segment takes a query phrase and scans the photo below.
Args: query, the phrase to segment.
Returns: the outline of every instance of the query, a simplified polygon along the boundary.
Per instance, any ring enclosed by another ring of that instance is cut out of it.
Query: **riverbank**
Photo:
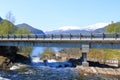
[[[87,75],[98,75],[111,76],[116,76],[117,77],[118,76],[119,78],[120,74],[120,68],[107,68],[93,67],[89,67],[77,66],[76,68],[79,72],[80,74]]]

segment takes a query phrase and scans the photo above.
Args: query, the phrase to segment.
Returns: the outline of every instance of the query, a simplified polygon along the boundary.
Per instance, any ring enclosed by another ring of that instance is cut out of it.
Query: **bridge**
[[[62,47],[69,48],[80,48],[82,49],[83,57],[82,55],[83,59],[83,60],[86,66],[86,55],[88,54],[86,54],[89,50],[89,48],[101,48],[116,49],[120,49],[120,33],[95,33],[83,34],[79,33],[81,34],[18,34],[14,35],[12,34],[4,35],[0,35],[0,46],[33,46],[50,47],[60,47],[64,48]]]
[[[92,48],[104,48],[119,49],[120,47],[120,34],[118,33],[111,34],[105,33],[91,33],[89,34],[45,34],[47,35],[41,34],[36,35],[34,34],[22,34],[14,35],[10,34],[6,35],[0,35],[0,46],[34,46],[49,47],[65,47],[72,48],[70,47],[77,48],[82,48],[82,45],[85,44],[89,45],[91,49]]]

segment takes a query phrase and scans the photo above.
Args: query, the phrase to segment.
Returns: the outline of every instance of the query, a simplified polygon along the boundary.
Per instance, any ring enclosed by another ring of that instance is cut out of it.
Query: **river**
[[[80,74],[76,68],[72,68],[70,65],[70,64],[71,63],[66,62],[62,62],[60,63],[53,60],[52,61],[48,61],[48,64],[46,65],[37,59],[36,60],[32,60],[32,61],[33,62],[28,65],[24,67],[16,69],[13,69],[7,72],[5,72],[1,70],[0,71],[0,80],[120,80],[120,78],[119,77],[115,77],[100,75],[92,75]],[[34,56],[36,56],[43,51],[44,48],[38,47],[34,48],[34,49],[31,55]],[[69,65],[70,66],[66,67],[64,66],[65,64],[69,64]],[[63,65],[63,66],[59,67],[56,67],[59,65]],[[59,49],[55,48],[53,48],[57,51]],[[38,58],[37,56],[36,58]]]

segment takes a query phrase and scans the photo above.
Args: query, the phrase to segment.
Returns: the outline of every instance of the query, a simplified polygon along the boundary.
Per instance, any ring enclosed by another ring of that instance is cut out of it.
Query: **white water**
[[[34,47],[32,52],[31,55],[32,56],[39,56],[39,54],[40,54],[44,51],[45,47]],[[58,48],[54,47],[52,47],[55,52],[57,53],[58,52]]]
[[[49,60],[46,60],[45,62],[39,59],[39,57],[33,57],[32,60],[32,66],[38,67],[45,66],[57,68],[60,67],[72,67],[72,64],[66,61],[67,62],[59,62],[53,59]]]
[[[12,79],[8,79],[6,78],[0,77],[0,80],[10,80]]]

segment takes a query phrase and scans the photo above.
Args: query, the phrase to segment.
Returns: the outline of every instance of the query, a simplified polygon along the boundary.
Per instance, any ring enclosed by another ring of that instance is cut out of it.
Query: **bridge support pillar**
[[[120,67],[120,60],[118,60],[118,67]]]
[[[89,65],[89,63],[87,61],[87,53],[82,53],[82,66],[88,67]]]
[[[88,67],[89,65],[89,63],[87,61],[87,54],[89,51],[89,45],[82,45],[82,66]]]

